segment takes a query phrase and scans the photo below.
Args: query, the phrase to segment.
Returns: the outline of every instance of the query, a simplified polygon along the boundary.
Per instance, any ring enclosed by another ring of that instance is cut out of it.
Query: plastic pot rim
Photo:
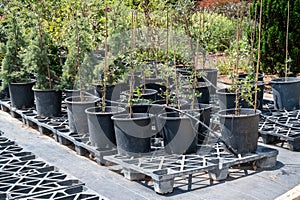
[[[26,85],[35,84],[36,82],[36,80],[31,79],[31,81],[27,82],[10,82],[9,85]]]
[[[254,109],[248,108],[241,108],[237,109],[233,108],[231,109],[226,109],[218,111],[217,115],[220,117],[225,118],[242,118],[247,117],[256,116],[261,114],[261,111],[257,109],[256,108],[256,113],[254,113]],[[252,111],[252,113],[248,114],[249,113],[240,115],[231,114],[227,114],[225,113],[229,111],[233,111],[235,112],[236,110],[245,111]],[[223,113],[225,114],[222,114]]]
[[[99,108],[101,109],[101,107],[91,107],[86,109],[85,112],[86,114],[93,115],[104,115],[111,114],[113,115],[121,113],[125,111],[126,109],[121,107],[115,106],[105,106],[105,108],[115,108],[119,111],[105,112],[99,112],[91,111],[96,109]]]
[[[133,115],[140,115],[143,117],[130,117],[130,114],[126,113],[128,114],[118,114],[111,117],[112,120],[119,121],[136,121],[141,120],[150,119],[154,117],[154,115],[149,113],[133,113]],[[145,116],[142,116],[143,115]]]
[[[268,83],[273,84],[287,84],[300,82],[300,78],[294,77],[287,77],[287,82],[284,77],[280,77],[282,78],[277,78],[273,79]]]
[[[72,99],[76,98],[80,99],[80,96],[72,96],[65,99],[65,101],[66,103],[71,104],[78,105],[90,103],[95,103],[99,101],[100,99],[100,98],[93,96],[83,96],[84,98],[88,98],[88,100],[80,101],[69,101]]]

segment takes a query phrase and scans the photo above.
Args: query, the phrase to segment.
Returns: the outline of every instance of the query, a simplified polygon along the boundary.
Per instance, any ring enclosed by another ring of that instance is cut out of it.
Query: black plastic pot
[[[62,97],[62,93],[61,91],[51,90],[47,90],[33,89],[35,98],[37,115],[45,117],[56,117],[61,115],[61,107]]]
[[[9,92],[9,88],[7,87],[6,87],[2,90],[0,89],[0,99],[10,98]],[[1,89],[2,87],[2,80],[0,80],[0,87]]]
[[[153,82],[151,83],[146,83],[145,87],[148,89],[153,89],[157,91],[156,99],[159,100],[164,98],[164,94],[166,90],[166,86]]]
[[[87,116],[85,112],[87,108],[95,107],[97,102],[99,101],[99,98],[98,98],[94,96],[85,96],[81,98],[80,96],[73,96],[65,99],[67,106],[68,119],[69,123],[69,128],[71,132],[76,133],[84,134],[88,134],[88,125]]]
[[[176,112],[169,112],[158,115],[160,122],[160,126],[162,126],[165,150],[169,154],[189,154],[197,152],[197,142],[198,128],[199,127],[195,126],[196,122],[186,116],[181,116]],[[200,113],[193,112],[197,117]]]
[[[240,154],[244,155],[248,153],[252,153],[256,152],[257,148],[258,136],[259,116],[261,111],[257,110],[255,114],[253,109],[247,109],[243,108],[239,110],[240,115],[235,115],[236,109],[230,109],[219,111],[220,122],[222,139]]]
[[[79,96],[80,94],[80,90],[74,90],[68,89],[64,89],[63,91],[65,95],[65,99],[66,98],[73,96]]]
[[[220,110],[235,108],[236,97],[236,93],[234,92],[230,92],[229,89],[225,88],[226,89],[220,89],[216,91],[219,102]],[[257,109],[262,109],[263,103],[264,85],[264,83],[262,82],[258,82],[258,86],[259,90],[257,93]],[[246,108],[252,108],[254,107],[240,97],[239,100],[239,107]],[[254,103],[255,98],[255,94],[254,91],[255,87],[253,83],[253,91],[251,91],[252,95],[252,100]]]
[[[238,74],[238,79],[240,80],[244,79],[249,75],[246,73],[242,73],[244,74]],[[259,73],[258,76],[258,81],[263,81],[264,75]],[[255,75],[254,73],[252,79],[255,79]]]
[[[131,119],[129,114],[125,114],[115,115],[111,117],[114,122],[114,126],[115,130],[118,154],[123,155],[128,155],[138,157],[145,153],[149,153],[151,150],[151,142],[150,138],[157,133],[152,130],[152,126],[154,118],[152,115],[144,113],[134,113]]]
[[[11,83],[9,84],[9,88],[10,98],[12,106],[18,109],[23,109],[30,108],[34,107],[34,93],[32,89],[35,83],[35,81],[30,81],[32,82],[24,83]]]
[[[293,110],[300,109],[300,78],[292,77],[288,77],[287,79],[283,78],[279,78],[273,79],[270,82],[272,85],[273,96],[275,109],[280,110]]]
[[[219,89],[216,91],[219,102],[219,105],[221,110],[235,108],[236,94],[234,92],[230,92],[229,89],[225,88],[221,89]]]
[[[210,94],[212,95],[216,94],[217,80],[217,78],[218,70],[213,68],[203,68],[205,69],[200,69],[196,71],[199,72],[205,72],[206,76],[206,78],[212,85],[210,87]],[[205,79],[200,77],[199,79],[198,77],[198,82],[204,82],[205,80]]]
[[[140,87],[142,83],[142,77],[141,79],[142,75],[142,72],[138,71],[134,72],[133,77],[132,76],[131,74],[128,74],[128,80],[127,84],[130,85],[131,77],[132,77],[133,81],[133,88]]]
[[[139,94],[135,92],[134,95],[133,93],[134,98],[139,98],[140,100],[144,99],[154,101],[156,100],[156,97],[158,92],[156,90],[152,89],[140,89],[140,93]],[[125,95],[128,98],[130,92],[129,91],[125,91],[121,94]]]
[[[211,84],[207,82],[200,82],[195,89],[196,91],[199,95],[197,95],[197,103],[209,104],[210,100],[210,88]]]
[[[208,104],[201,104],[197,103],[199,104],[194,104],[194,106],[193,108],[191,104],[187,104],[181,107],[183,108],[180,109],[185,110],[192,110],[199,113],[199,120],[203,123],[208,127],[210,126],[210,122],[212,106]],[[207,128],[200,123],[199,122],[198,129],[198,144],[203,144],[203,143],[207,137]]]
[[[159,100],[152,102],[152,104],[157,105],[166,105],[166,100],[164,99],[160,100]],[[184,105],[188,104],[188,101],[184,99],[180,99],[180,106],[184,106]],[[169,101],[169,106],[172,107],[177,108],[178,110],[178,105],[177,101],[174,103],[173,103]],[[167,108],[164,110],[167,112],[172,112],[174,111]]]
[[[106,102],[108,106],[113,106],[111,105],[115,104],[110,101],[114,101],[116,102],[120,100],[120,96],[123,91],[129,90],[129,85],[126,83],[119,83],[115,85],[108,85],[106,89]],[[103,86],[99,84],[93,84],[95,91],[95,95],[96,93],[98,97],[101,98],[103,97]]]
[[[92,107],[85,110],[86,114],[87,114],[89,135],[90,135],[90,141],[92,145],[98,148],[104,149],[107,148],[112,148],[116,147],[116,141],[114,128],[114,124],[111,118],[114,115],[119,114],[125,111],[125,109],[120,107],[114,107],[108,106],[106,107],[105,108],[105,112],[102,112],[102,108],[100,107]]]

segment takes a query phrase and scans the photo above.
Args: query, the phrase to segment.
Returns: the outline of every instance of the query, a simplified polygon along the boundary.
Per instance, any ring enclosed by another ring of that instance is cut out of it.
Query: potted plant
[[[45,11],[44,9],[46,5],[44,1],[42,1],[35,4],[30,4],[31,14],[33,22],[33,26],[30,31],[29,38],[28,36],[29,43],[26,52],[24,56],[24,64],[28,67],[33,67],[34,71],[36,74],[36,84],[34,87],[34,93],[36,105],[36,110],[38,115],[46,117],[53,116],[59,116],[61,113],[61,92],[59,89],[59,78],[61,73],[59,63],[59,52],[58,48],[51,40],[50,34],[46,31],[47,21],[43,15]]]
[[[294,77],[288,77],[288,65],[291,61],[291,59],[289,59],[288,49],[288,45],[289,23],[289,14],[290,5],[288,0],[287,24],[286,37],[286,52],[285,73],[285,77],[283,78],[276,78],[271,80],[270,82],[272,86],[273,96],[275,109],[282,110],[296,110],[300,108],[300,78]]]
[[[171,107],[168,108],[166,113],[158,114],[159,122],[159,129],[162,128],[164,143],[165,151],[170,154],[186,154],[195,153],[197,150],[197,143],[198,125],[195,120],[190,118],[184,114],[172,111]],[[177,75],[177,62],[176,58],[175,53],[178,47],[175,43],[175,33],[170,36],[171,40],[172,48],[174,50],[173,55],[173,60],[171,68],[171,74],[173,74],[175,83],[174,84],[175,95],[177,100],[177,105],[178,109],[182,109],[185,105],[181,103],[182,101],[182,95],[180,91],[181,85]],[[194,110],[186,110],[186,112],[197,118],[199,117],[200,113]],[[195,100],[194,91],[192,89],[192,97],[193,101]],[[167,75],[166,82],[166,86],[170,86],[169,85],[168,81],[169,79]],[[171,28],[173,25],[173,16],[171,16]],[[192,80],[193,87],[194,85],[194,78],[197,79],[193,75]],[[188,12],[183,12],[187,15],[183,16],[189,18]],[[168,105],[168,96],[166,96],[166,104]],[[193,72],[194,69],[192,64],[192,74],[195,75]],[[167,22],[167,32],[169,27]],[[189,9],[189,7],[185,7],[184,9]],[[167,92],[169,91],[167,87]]]
[[[7,5],[7,10],[5,19],[6,29],[6,34],[7,40],[4,49],[4,53],[2,63],[1,80],[2,78],[2,90],[9,86],[10,98],[12,106],[18,109],[23,109],[30,108],[34,107],[34,96],[32,88],[36,81],[30,79],[30,74],[32,70],[31,66],[24,65],[22,55],[24,50],[26,46],[26,42],[24,36],[24,32],[23,28],[24,24],[22,24],[25,15],[20,12],[21,4],[20,6],[18,2],[14,1]]]
[[[67,42],[67,47],[68,51],[66,61],[63,67],[62,84],[64,88],[72,89],[77,84],[79,91],[79,96],[71,96],[65,99],[67,109],[69,128],[71,132],[83,134],[88,134],[88,123],[87,116],[85,112],[86,108],[95,107],[98,100],[100,99],[92,95],[86,95],[84,90],[91,85],[90,75],[93,74],[93,70],[96,63],[94,60],[92,49],[92,41],[90,40],[92,35],[92,30],[88,22],[90,9],[87,6],[86,2],[77,2],[70,7],[69,8],[69,20],[66,26],[70,32],[66,32],[69,39]]]
[[[154,122],[154,116],[149,113],[133,113],[134,93],[134,69],[133,54],[135,43],[136,37],[135,33],[136,27],[135,23],[136,21],[136,11],[133,11],[131,17],[131,27],[132,25],[131,34],[130,57],[130,67],[129,94],[128,98],[129,108],[129,113],[125,114],[113,115],[112,120],[114,121],[114,125],[116,136],[116,141],[117,145],[118,153],[122,155],[139,156],[144,153],[147,153],[151,151],[151,137],[156,134],[156,130],[152,130],[152,125]]]
[[[101,82],[101,98],[102,96],[101,106],[94,107],[88,108],[85,111],[87,115],[88,123],[88,127],[91,145],[104,149],[107,148],[112,148],[116,146],[116,141],[114,128],[114,124],[111,118],[113,116],[121,113],[125,111],[125,109],[117,106],[107,106],[107,98],[111,101],[113,91],[109,91],[111,92],[109,97],[107,97],[107,81],[112,79],[112,77],[108,78],[109,74],[108,69],[108,46],[107,42],[108,38],[108,8],[105,4],[105,42],[104,61],[103,74],[103,78]]]
[[[238,74],[239,48],[238,44],[240,36],[240,14],[241,10],[238,8],[237,19],[237,27],[236,50],[236,56],[237,54],[236,64],[234,70],[234,76],[233,84],[235,87],[235,108],[222,110],[217,113],[220,119],[221,136],[223,141],[226,141],[227,144],[239,154],[244,155],[256,152],[257,148],[259,117],[261,111],[257,110],[257,101],[255,101],[257,99],[258,77],[258,72],[260,60],[260,45],[261,25],[262,5],[261,3],[260,12],[260,18],[258,38],[258,56],[256,70],[255,91],[254,109],[240,108],[239,103],[239,96],[243,93],[244,98],[247,97],[248,102],[251,103],[253,102],[252,97],[252,91],[246,88],[244,84],[240,86],[237,76]]]

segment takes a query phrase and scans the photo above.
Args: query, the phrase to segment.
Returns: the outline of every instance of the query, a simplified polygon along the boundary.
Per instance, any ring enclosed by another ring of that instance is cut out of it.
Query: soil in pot
[[[114,127],[115,131],[118,154],[132,156],[137,157],[141,156],[145,153],[149,153],[151,150],[151,137],[156,134],[156,130],[152,130],[152,126],[154,119],[153,115],[145,113],[133,113],[132,117],[129,116],[129,114],[125,114],[115,115],[111,117],[114,122]]]
[[[45,90],[33,89],[34,91],[35,100],[36,104],[36,110],[38,115],[44,117],[56,117],[61,115],[61,107],[62,97],[62,93],[61,91],[51,90]]]
[[[196,122],[184,115],[180,116],[179,112],[168,112],[159,115],[160,124],[161,128],[162,126],[165,151],[169,154],[187,154],[196,153],[197,149],[197,143],[198,127],[196,127]],[[199,114],[200,113],[195,112],[191,113],[198,118]]]
[[[30,108],[34,107],[34,93],[32,89],[35,83],[35,81],[30,81],[32,82],[24,83],[10,83],[9,86],[9,90],[10,98],[12,106],[18,109],[23,109]]]
[[[220,122],[222,139],[240,154],[243,155],[256,152],[257,148],[258,136],[259,116],[262,111],[256,110],[255,114],[253,109],[243,108],[239,110],[240,115],[236,115],[236,109],[230,109],[219,111]]]
[[[116,147],[116,141],[114,128],[114,124],[111,118],[113,115],[120,114],[125,111],[125,109],[120,107],[108,106],[105,107],[105,112],[102,112],[102,108],[100,107],[92,107],[85,110],[85,111],[87,115],[90,140],[91,144],[96,147],[101,149],[114,148]]]
[[[99,101],[99,98],[98,98],[94,96],[85,96],[81,98],[80,96],[73,96],[65,99],[67,106],[68,119],[69,123],[69,128],[71,132],[76,133],[84,134],[88,134],[88,125],[87,116],[85,112],[86,109],[91,107],[95,107],[97,102]]]
[[[292,77],[288,77],[287,79],[283,78],[279,78],[273,79],[270,82],[272,86],[273,96],[275,109],[280,110],[293,110],[300,109],[300,78]]]

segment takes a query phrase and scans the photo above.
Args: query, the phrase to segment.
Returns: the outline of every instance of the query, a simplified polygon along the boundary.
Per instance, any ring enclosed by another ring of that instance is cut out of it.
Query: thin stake
[[[135,12],[133,9],[132,13],[132,17],[131,21],[132,25],[131,36],[131,40],[130,57],[130,76],[131,74],[129,85],[130,83],[130,92],[129,96],[130,112],[130,119],[133,115],[132,105],[133,91],[133,80],[134,82],[133,77],[133,53],[134,41],[135,33],[134,26],[135,28],[134,23],[134,17],[135,13],[133,12]]]
[[[260,56],[261,40],[261,34],[262,18],[262,6],[263,6],[262,4],[263,0],[261,0],[260,3],[260,10],[259,27],[258,44],[258,56],[256,70],[256,75],[255,79],[256,79],[255,89],[255,93],[254,108],[254,113],[256,113],[257,105],[257,98],[258,82],[258,77],[260,62]]]
[[[103,87],[103,91],[102,108],[102,112],[105,112],[106,102],[106,92],[107,86],[106,82],[107,72],[107,56],[108,50],[107,46],[108,32],[108,17],[107,13],[108,11],[107,4],[105,4],[105,50],[104,67],[104,76]]]
[[[289,12],[290,7],[289,0],[288,2],[288,8],[287,19],[287,23],[286,38],[286,55],[285,70],[285,81],[287,81],[288,67],[288,61],[289,63],[288,58],[288,42],[289,26],[289,17],[290,13],[289,15],[290,10]]]
[[[240,25],[239,21],[240,15],[240,9],[238,6],[237,15],[237,27],[236,44],[236,59],[235,70],[234,75],[235,73],[234,80],[234,84],[237,80],[239,63],[239,42],[240,34],[239,36],[240,29]],[[236,92],[236,98],[235,103],[236,113],[238,116],[239,112],[238,110],[239,106],[239,86],[237,86],[236,89],[235,94]]]

